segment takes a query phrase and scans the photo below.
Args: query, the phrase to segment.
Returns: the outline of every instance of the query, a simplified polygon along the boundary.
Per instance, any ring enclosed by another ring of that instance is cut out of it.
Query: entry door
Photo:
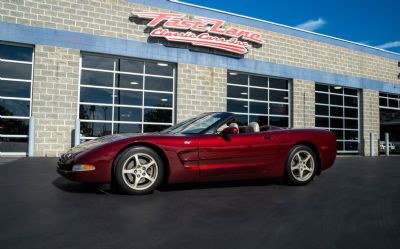
[[[233,134],[229,135],[225,138],[215,134],[201,136],[199,140],[199,165],[201,176],[212,176],[238,174],[263,174],[267,173],[269,168],[274,165],[275,159],[279,152],[279,141],[283,133],[280,131],[273,131],[269,132],[264,132],[244,134]]]

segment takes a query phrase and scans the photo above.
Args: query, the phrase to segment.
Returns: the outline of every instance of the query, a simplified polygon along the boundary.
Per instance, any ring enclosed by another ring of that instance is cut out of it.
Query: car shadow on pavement
[[[288,185],[281,179],[261,179],[257,180],[238,180],[234,181],[212,182],[191,183],[179,184],[168,185],[163,183],[157,190],[161,192],[169,192],[190,190],[213,189],[245,187],[269,186],[272,185]],[[120,192],[112,188],[110,184],[96,184],[82,183],[70,181],[62,177],[57,177],[52,183],[55,187],[63,191],[71,193],[92,194],[110,194],[123,195]]]

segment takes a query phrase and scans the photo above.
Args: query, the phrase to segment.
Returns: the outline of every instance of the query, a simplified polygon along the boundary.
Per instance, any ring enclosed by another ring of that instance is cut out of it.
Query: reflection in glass
[[[81,122],[80,125],[81,133],[83,136],[90,137],[98,137],[111,134],[111,123],[107,123],[89,122]]]
[[[125,72],[138,73],[142,74],[143,73],[144,63],[143,61],[130,60],[126,59],[119,59],[119,63],[117,69],[117,71]]]
[[[0,57],[1,59],[12,60],[30,62],[32,61],[33,50],[34,49],[30,47],[26,47],[16,46],[10,45],[0,44]]]
[[[100,103],[108,104],[112,104],[113,96],[113,91],[110,89],[90,88],[85,87],[81,87],[80,100],[81,102]]]
[[[141,133],[142,129],[141,124],[136,124],[118,123],[114,123],[114,134],[125,133]]]
[[[109,57],[99,56],[96,55],[82,54],[82,67],[85,68],[89,68],[105,70],[109,70],[113,71],[114,69],[114,59]]]
[[[236,100],[229,99],[227,100],[228,112],[234,112],[247,113],[248,111],[248,103],[249,102],[245,101]]]
[[[255,86],[268,88],[268,77],[263,76],[251,75],[249,76],[250,82],[250,86]]]
[[[288,115],[288,107],[290,107],[286,104],[284,104],[270,103],[270,107],[269,114],[282,115]]]
[[[126,105],[138,105],[136,106],[142,105],[142,92],[135,91],[131,91],[117,90],[115,93],[115,104]]]
[[[173,94],[165,93],[159,93],[149,92],[145,92],[145,101],[144,105],[146,106],[165,107],[172,107],[172,102]]]
[[[172,123],[172,110],[154,109],[144,109],[144,122],[153,122],[168,123]]]
[[[19,63],[9,62],[0,61],[0,77],[3,78],[8,78],[26,80],[31,80],[32,66],[31,64],[23,64]]]
[[[264,114],[268,114],[268,103],[264,102],[250,102],[250,113]]]
[[[146,76],[145,79],[145,89],[148,90],[163,91],[167,91],[172,92],[173,90],[173,79],[167,78],[154,77],[150,76]]]
[[[138,75],[120,74],[116,74],[116,78],[115,87],[120,88],[139,89],[143,89],[143,77],[142,75]]]
[[[102,72],[94,71],[82,70],[81,80],[81,84],[84,85],[90,85],[101,86],[112,87],[113,85],[113,73],[109,72]]]
[[[22,100],[1,99],[0,100],[0,115],[5,116],[14,116],[29,117],[30,115],[30,101]]]
[[[112,120],[112,107],[110,106],[106,106],[86,105],[82,105],[81,103],[79,114],[80,114],[79,118],[81,119],[90,120]]]
[[[173,70],[174,66],[175,65],[162,62],[146,62],[145,64],[145,68],[146,74],[158,75],[167,76],[173,76]]]
[[[0,96],[9,97],[30,98],[31,83],[30,82],[26,82],[8,81],[0,80]]]
[[[228,83],[235,84],[243,85],[247,86],[248,84],[248,75],[244,74],[237,73],[233,72],[228,72],[228,77],[227,79]]]
[[[250,89],[250,99],[265,101],[268,101],[268,91],[267,89],[251,88]],[[230,96],[229,93],[228,96]]]
[[[271,78],[269,80],[269,87],[271,88],[284,89],[288,89],[288,80],[283,79]]]
[[[284,127],[289,127],[289,121],[288,117],[277,117],[271,116],[269,119],[269,125],[273,126]]]
[[[122,121],[141,122],[142,120],[142,110],[141,108],[123,107],[115,107],[114,112],[114,120],[117,121]]]
[[[3,135],[28,135],[29,121],[28,119],[14,119],[0,118],[0,134]]]
[[[144,124],[143,127],[143,132],[145,133],[158,132],[163,130],[171,126],[163,125],[154,125]]]

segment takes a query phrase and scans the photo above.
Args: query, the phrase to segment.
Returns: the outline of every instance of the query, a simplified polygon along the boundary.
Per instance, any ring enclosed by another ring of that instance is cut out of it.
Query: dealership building
[[[261,20],[175,1],[157,0],[2,0],[0,7],[0,156],[58,156],[75,144],[107,134],[158,131],[200,113],[214,111],[227,111],[239,114],[240,122],[244,125],[255,121],[260,124],[294,128],[313,127],[328,129],[336,134],[339,154],[378,155],[379,140],[387,131],[392,141],[400,141],[400,54],[360,44]]]

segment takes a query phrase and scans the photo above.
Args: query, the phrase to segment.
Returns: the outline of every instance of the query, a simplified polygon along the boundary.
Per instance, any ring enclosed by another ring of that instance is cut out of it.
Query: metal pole
[[[75,126],[74,141],[74,146],[76,146],[80,144],[80,120],[77,118],[75,121]]]
[[[370,155],[371,157],[375,156],[374,149],[374,133],[372,132],[370,132]]]
[[[385,133],[385,155],[388,156],[389,156],[389,149],[390,151],[389,146],[389,133]]]
[[[29,126],[28,143],[28,155],[29,157],[33,157],[35,152],[35,119],[32,115],[29,120]]]

